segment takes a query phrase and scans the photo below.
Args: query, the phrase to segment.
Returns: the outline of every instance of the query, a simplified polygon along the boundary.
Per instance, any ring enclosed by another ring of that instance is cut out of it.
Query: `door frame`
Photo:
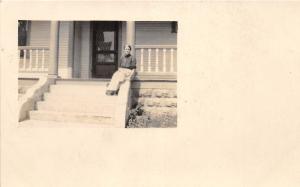
[[[97,78],[96,75],[96,51],[95,36],[95,32],[96,24],[100,22],[114,22],[115,36],[114,38],[115,42],[114,50],[109,52],[115,54],[115,58],[114,67],[115,67],[114,71],[116,71],[118,69],[119,57],[119,40],[120,26],[120,22],[118,21],[91,21],[91,26],[90,24],[91,30],[91,37],[92,43],[91,41],[92,51],[92,61],[91,66],[92,64],[91,71],[91,77],[93,78]],[[103,65],[109,65],[112,63],[105,63]]]

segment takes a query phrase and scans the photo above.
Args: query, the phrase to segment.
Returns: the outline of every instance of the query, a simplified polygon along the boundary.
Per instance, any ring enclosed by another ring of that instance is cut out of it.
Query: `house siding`
[[[177,43],[177,33],[171,33],[171,22],[166,22],[168,21],[162,22],[156,22],[152,21],[144,22],[137,21],[136,24],[136,45],[176,45]]]
[[[49,47],[50,39],[50,21],[32,21],[30,27],[29,45],[32,46],[36,46]]]

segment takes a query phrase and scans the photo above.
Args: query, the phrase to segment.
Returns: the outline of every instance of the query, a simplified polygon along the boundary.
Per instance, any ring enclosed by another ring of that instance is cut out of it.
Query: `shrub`
[[[127,128],[143,128],[147,127],[150,120],[150,116],[146,115],[146,114],[142,108],[142,105],[138,104],[135,108],[131,109],[129,113],[129,117],[127,125]]]

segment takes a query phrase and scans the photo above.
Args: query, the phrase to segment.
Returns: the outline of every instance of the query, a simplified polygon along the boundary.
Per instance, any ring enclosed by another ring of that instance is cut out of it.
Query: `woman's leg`
[[[118,71],[114,73],[109,85],[107,89],[109,91],[117,91],[119,89],[120,83],[120,82],[124,80],[124,72],[123,74],[122,70],[118,70]]]

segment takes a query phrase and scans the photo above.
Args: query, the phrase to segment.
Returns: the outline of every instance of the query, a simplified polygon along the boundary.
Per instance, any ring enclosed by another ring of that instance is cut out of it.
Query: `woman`
[[[134,75],[136,67],[136,61],[134,57],[130,54],[131,50],[132,49],[130,45],[125,45],[124,48],[124,54],[121,56],[120,61],[120,66],[118,70],[113,75],[110,83],[107,88],[106,95],[116,95],[118,92],[121,83],[128,79],[130,80]]]

